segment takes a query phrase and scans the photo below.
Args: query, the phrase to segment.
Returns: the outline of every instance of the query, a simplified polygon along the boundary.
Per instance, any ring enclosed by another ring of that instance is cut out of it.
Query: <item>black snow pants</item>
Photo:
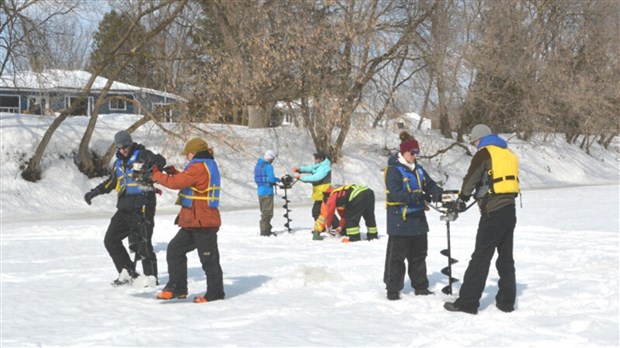
[[[155,206],[147,206],[144,215],[142,213],[140,209],[132,211],[118,210],[111,219],[109,226],[104,238],[104,244],[119,274],[124,267],[131,272],[136,272],[136,266],[130,258],[129,254],[123,243],[124,238],[128,238],[129,246],[132,251],[138,253],[138,258],[142,260],[143,274],[158,277],[156,256],[152,244],[152,239],[154,224]]]
[[[455,303],[458,307],[468,310],[477,310],[479,306],[479,301],[482,295],[495,249],[499,252],[496,262],[496,267],[499,275],[498,290],[496,297],[496,303],[507,307],[514,307],[516,295],[516,284],[513,251],[514,230],[516,223],[515,205],[511,204],[490,213],[482,215],[480,219],[476,239],[475,249],[465,273],[462,285],[459,292],[459,297]]]
[[[428,246],[427,233],[417,236],[389,236],[387,246],[386,258],[384,276],[384,280],[387,292],[398,292],[404,288],[404,278],[406,271],[405,260],[407,260],[408,268],[408,273],[411,283],[412,288],[419,290],[427,289],[430,285],[427,277],[426,260]]]
[[[187,294],[187,253],[197,249],[202,268],[206,276],[207,290],[204,298],[223,298],[224,293],[223,278],[223,272],[220,263],[220,258],[217,239],[217,233],[208,229],[195,229],[181,228],[168,245],[167,252],[167,259],[169,278],[168,284],[180,293]]]

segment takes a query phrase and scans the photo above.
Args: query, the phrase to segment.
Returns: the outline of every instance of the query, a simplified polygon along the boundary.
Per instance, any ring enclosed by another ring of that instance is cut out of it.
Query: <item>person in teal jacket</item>
[[[272,230],[271,220],[274,214],[274,187],[279,180],[274,174],[272,163],[276,157],[275,153],[271,150],[267,150],[262,158],[259,158],[256,164],[254,172],[254,179],[257,186],[257,193],[259,200],[259,208],[261,213],[260,226],[260,236],[268,236],[272,235]]]
[[[320,215],[324,192],[331,186],[331,162],[323,152],[318,152],[313,154],[315,163],[310,165],[303,165],[292,168],[295,173],[295,178],[303,182],[310,183],[313,185],[313,189],[311,197],[314,202],[312,210],[312,217],[315,222]],[[339,221],[337,217],[334,217],[332,224],[332,228],[335,230],[339,225]],[[311,174],[302,176],[305,173]]]

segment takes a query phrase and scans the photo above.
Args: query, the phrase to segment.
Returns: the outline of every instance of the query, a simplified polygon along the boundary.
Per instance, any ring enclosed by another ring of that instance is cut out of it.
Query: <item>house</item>
[[[101,94],[108,79],[101,77],[97,77],[86,99],[81,101],[78,96],[92,75],[84,71],[47,70],[39,73],[29,71],[13,75],[5,75],[0,78],[0,112],[21,113],[44,115],[53,115],[75,104],[80,103],[72,114],[91,116],[95,101]],[[139,102],[149,113],[173,103],[186,101],[182,98],[170,93],[135,86],[113,81],[107,97],[122,97]],[[123,113],[132,114],[141,114],[142,110],[126,100],[120,99],[111,99],[100,108],[99,114]],[[165,121],[170,121],[175,112],[167,109]]]

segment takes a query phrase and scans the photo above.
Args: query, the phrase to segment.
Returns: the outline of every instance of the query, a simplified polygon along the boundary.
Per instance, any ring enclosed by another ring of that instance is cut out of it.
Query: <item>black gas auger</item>
[[[292,231],[290,224],[291,220],[289,216],[289,212],[291,211],[288,206],[289,201],[287,195],[287,189],[289,189],[299,180],[295,180],[290,174],[285,174],[280,180],[279,188],[284,189],[284,194],[283,198],[285,202],[283,206],[285,210],[284,217],[286,218],[286,222],[284,225],[288,232],[291,233]]]
[[[458,218],[458,214],[465,211],[475,204],[476,201],[472,202],[468,207],[463,201],[458,199],[459,190],[444,190],[442,193],[442,197],[441,202],[438,202],[436,206],[431,204],[429,206],[441,213],[440,221],[445,221],[447,229],[447,249],[440,250],[440,253],[448,258],[448,266],[442,269],[441,273],[448,276],[448,285],[441,289],[444,294],[452,295],[452,283],[458,282],[460,280],[452,277],[452,265],[459,261],[451,257],[450,226],[450,222],[454,221]]]

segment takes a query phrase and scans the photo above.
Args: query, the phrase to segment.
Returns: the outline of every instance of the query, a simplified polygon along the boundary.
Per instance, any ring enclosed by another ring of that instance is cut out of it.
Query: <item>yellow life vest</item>
[[[492,168],[487,172],[489,183],[489,194],[494,194],[519,193],[519,179],[518,158],[509,149],[496,146],[486,146],[491,158],[491,164]]]

